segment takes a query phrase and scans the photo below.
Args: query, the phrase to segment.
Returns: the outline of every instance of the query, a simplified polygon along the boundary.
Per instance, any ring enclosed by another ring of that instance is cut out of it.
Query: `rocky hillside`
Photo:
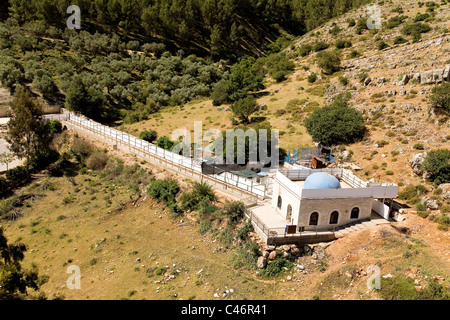
[[[448,116],[435,113],[430,106],[429,100],[433,87],[442,82],[450,80],[450,36],[448,32],[450,11],[448,3],[389,1],[379,1],[377,4],[381,11],[381,29],[368,30],[363,22],[367,19],[366,7],[350,12],[299,38],[295,44],[289,48],[288,53],[297,63],[297,71],[291,80],[295,81],[316,75],[317,82],[325,87],[324,100],[329,104],[338,94],[343,94],[349,101],[352,106],[363,113],[369,133],[362,142],[339,148],[341,164],[348,162],[360,167],[358,174],[367,179],[396,182],[402,187],[427,183],[419,169],[413,170],[414,160],[410,163],[411,158],[418,153],[422,153],[436,149],[448,149],[450,136],[449,121]],[[338,52],[341,58],[341,71],[330,76],[325,75],[317,65],[316,51],[323,50]],[[422,32],[419,37],[407,30],[420,27]],[[428,191],[433,191],[433,186],[427,185]],[[446,199],[439,199],[443,204]]]

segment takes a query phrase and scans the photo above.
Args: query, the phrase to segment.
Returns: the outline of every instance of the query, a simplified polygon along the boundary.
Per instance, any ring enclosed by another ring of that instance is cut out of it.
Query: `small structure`
[[[370,220],[375,216],[387,220],[389,219],[390,208],[385,204],[386,200],[397,197],[398,187],[395,183],[376,183],[366,182],[353,175],[348,169],[301,169],[299,170],[279,170],[276,174],[273,184],[273,197],[270,202],[266,202],[259,206],[249,209],[252,220],[257,221],[260,225],[255,228],[268,242],[277,243],[288,242],[283,238],[290,237],[289,242],[295,242],[301,238],[310,242],[332,240],[336,231],[348,225]],[[295,226],[296,234],[292,233]]]

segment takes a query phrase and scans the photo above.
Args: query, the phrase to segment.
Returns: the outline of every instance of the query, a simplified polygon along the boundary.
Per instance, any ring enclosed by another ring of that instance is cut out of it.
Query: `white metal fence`
[[[45,116],[48,119],[57,119],[79,128],[89,131],[98,137],[112,141],[118,145],[126,146],[130,152],[143,157],[150,157],[179,170],[196,177],[216,185],[220,185],[225,189],[240,193],[247,196],[249,195],[262,199],[266,196],[267,186],[263,184],[258,183],[252,179],[248,179],[229,172],[227,172],[217,175],[206,175],[202,174],[201,164],[191,159],[164,149],[146,141],[135,137],[129,134],[101,124],[94,121],[67,111],[62,114]]]

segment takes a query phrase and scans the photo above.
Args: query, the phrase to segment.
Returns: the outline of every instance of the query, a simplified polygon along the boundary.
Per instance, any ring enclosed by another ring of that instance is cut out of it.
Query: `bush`
[[[291,269],[293,265],[293,263],[283,257],[279,257],[272,261],[272,263],[267,265],[265,269],[260,272],[261,276],[269,278],[270,277],[275,277],[277,276],[284,271],[284,268]]]
[[[329,44],[328,44],[324,41],[320,41],[316,43],[315,44],[313,48],[314,51],[317,52],[325,50],[328,48],[329,48]]]
[[[397,36],[394,40],[394,42],[393,40],[394,45],[397,45],[409,42],[404,38],[401,36]]]
[[[312,73],[312,74],[308,76],[308,81],[309,83],[313,83],[317,81],[317,75],[316,73]]]
[[[155,130],[151,130],[147,131],[147,130],[140,133],[140,139],[144,140],[151,143],[155,141],[156,140],[158,136],[156,131]]]
[[[412,278],[400,275],[389,278],[381,278],[381,289],[379,292],[382,298],[386,300],[448,300],[450,297],[449,289],[440,284],[435,280],[428,281],[427,286],[418,292],[415,288],[416,284]]]
[[[160,137],[157,141],[157,146],[166,150],[167,150],[171,151],[174,146],[175,146],[175,142],[171,141],[168,137],[164,136],[162,137]]]
[[[147,191],[150,196],[158,202],[164,202],[168,204],[175,202],[175,199],[180,190],[178,183],[174,180],[171,179],[161,180],[158,179],[153,181],[148,188]]]
[[[29,178],[29,173],[25,166],[17,166],[17,167],[10,169],[7,171],[6,172],[6,178],[11,181],[13,181],[19,183]]]
[[[300,47],[298,50],[298,54],[303,57],[305,57],[310,54],[313,50],[313,46],[309,44],[305,44],[301,46]]]
[[[389,46],[389,44],[385,43],[387,42],[381,41],[379,42],[378,42],[377,46],[378,50],[382,50],[388,48]]]
[[[440,85],[435,86],[432,90],[432,94],[430,97],[430,102],[432,107],[437,111],[450,112],[450,83],[448,82],[444,82]]]
[[[326,146],[330,146],[336,144],[342,144],[351,143],[361,139],[365,133],[365,127],[364,120],[360,112],[348,106],[346,102],[336,102],[331,105],[323,108],[314,110],[310,117],[305,120],[305,125],[309,133],[312,137],[314,141],[320,142]]]
[[[434,150],[429,152],[422,166],[424,170],[431,174],[431,178],[434,182],[436,186],[443,183],[450,183],[450,149],[441,149],[439,150]]]
[[[352,47],[352,42],[348,40],[344,40],[340,39],[338,41],[337,39],[335,46],[336,44],[336,48],[341,49],[348,48]]]
[[[103,152],[95,152],[86,159],[86,167],[93,170],[101,170],[105,167],[107,163],[109,158],[107,154]]]
[[[424,145],[419,143],[417,145],[416,143],[413,147],[414,149],[419,150],[424,150]]]
[[[354,58],[358,58],[362,55],[356,50],[352,50],[349,54],[349,58],[353,59]]]
[[[332,74],[335,72],[339,71],[341,67],[341,60],[339,55],[337,52],[333,52],[325,51],[326,52],[321,52],[317,54],[318,60],[318,64],[319,68],[321,68],[325,74]]]
[[[57,134],[62,132],[62,123],[58,120],[49,120],[48,122],[47,120],[47,125],[51,134]]]
[[[195,182],[192,187],[192,191],[188,192],[184,192],[180,198],[181,207],[185,210],[189,210],[194,211],[200,209],[201,206],[205,208],[207,206],[212,202],[214,202],[218,199],[213,190],[211,186],[205,182]]]
[[[245,211],[245,205],[243,202],[235,201],[226,201],[226,202],[222,210],[224,215],[229,218],[231,223],[236,223],[241,219],[243,218]]]
[[[405,21],[408,17],[403,15],[401,16],[397,16],[390,18],[385,26],[387,29],[391,29],[397,27]]]

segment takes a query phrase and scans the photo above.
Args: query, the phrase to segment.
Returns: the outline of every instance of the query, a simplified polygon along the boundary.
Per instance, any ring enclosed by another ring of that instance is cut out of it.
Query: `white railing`
[[[89,131],[102,138],[113,141],[118,144],[128,147],[130,152],[146,157],[148,156],[172,166],[210,182],[221,185],[226,189],[228,188],[232,190],[262,198],[266,197],[266,185],[260,184],[253,180],[242,177],[229,172],[226,172],[219,175],[203,175],[201,166],[192,159],[183,156],[164,149],[129,134],[101,124],[94,121],[64,110],[64,113],[59,115],[52,115],[45,118],[50,119],[56,119],[67,122],[72,125]]]

